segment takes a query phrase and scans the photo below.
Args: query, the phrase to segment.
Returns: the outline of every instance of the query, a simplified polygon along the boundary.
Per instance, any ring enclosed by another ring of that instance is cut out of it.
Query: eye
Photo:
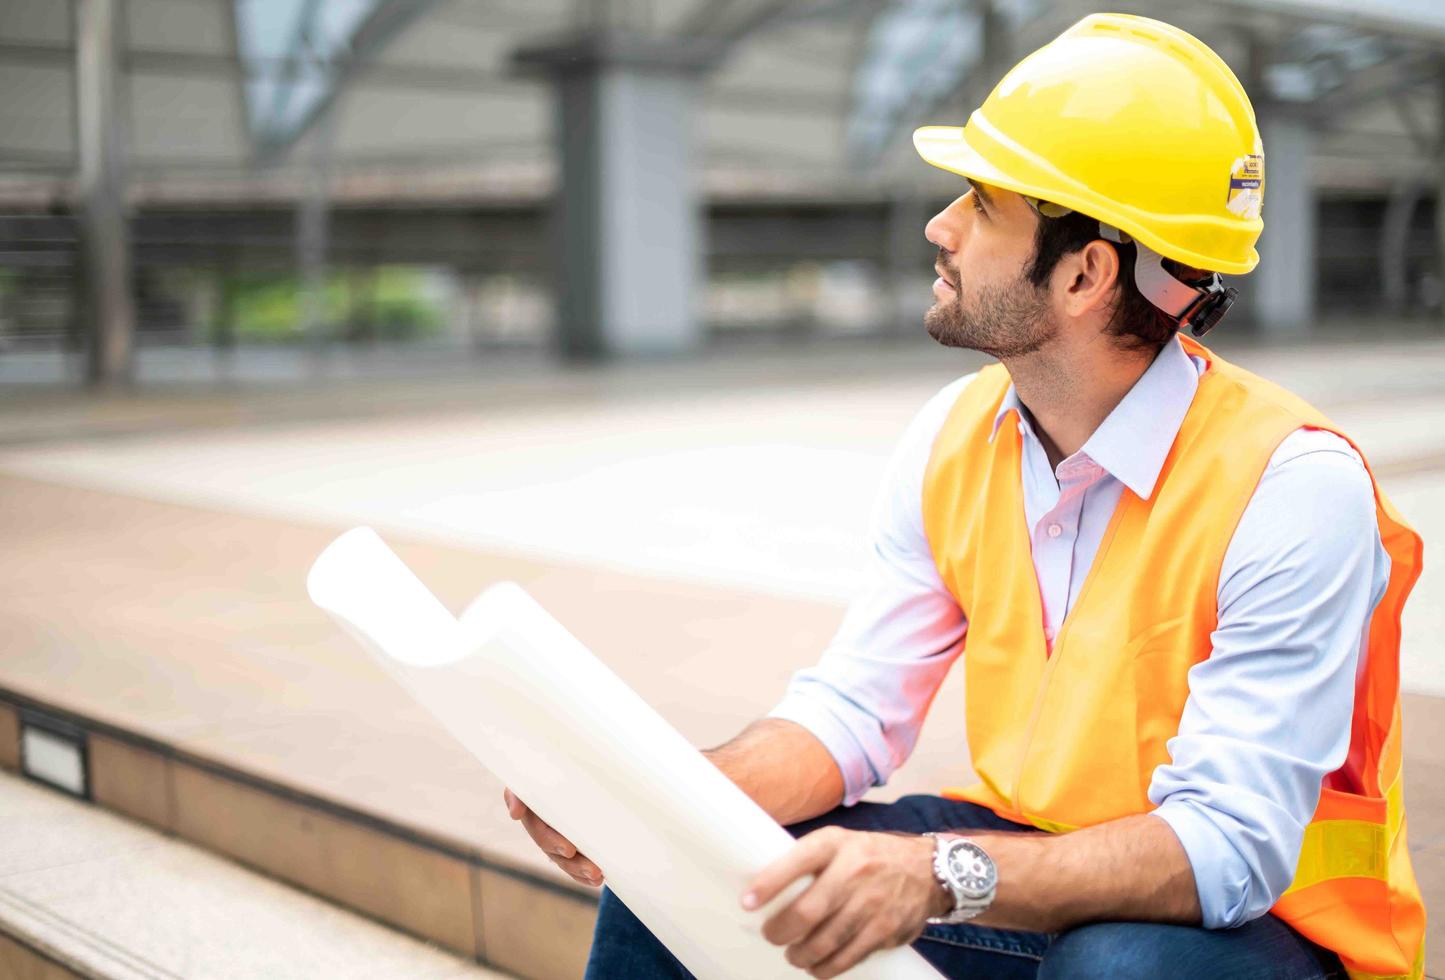
[[[986,212],[976,191],[970,195],[971,204],[974,211],[980,215],[986,215]]]

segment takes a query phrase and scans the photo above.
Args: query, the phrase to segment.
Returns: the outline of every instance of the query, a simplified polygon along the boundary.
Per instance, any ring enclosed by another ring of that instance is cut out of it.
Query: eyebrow
[[[997,210],[996,204],[991,195],[981,183],[970,179],[968,182],[970,187],[976,192],[979,197],[987,207],[993,210]]]

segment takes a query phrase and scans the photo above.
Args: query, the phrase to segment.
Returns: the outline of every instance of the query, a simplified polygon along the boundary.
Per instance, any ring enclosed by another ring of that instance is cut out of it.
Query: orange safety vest
[[[1152,810],[1147,794],[1155,767],[1170,761],[1165,743],[1176,734],[1189,691],[1187,671],[1211,655],[1220,568],[1232,535],[1273,453],[1286,436],[1301,427],[1338,431],[1320,412],[1285,390],[1226,362],[1184,337],[1187,351],[1208,361],[1198,388],[1148,501],[1124,489],[1083,586],[1049,654],[1023,501],[1021,474],[1022,437],[1015,426],[992,427],[1011,380],[1002,366],[987,367],[964,389],[936,439],[924,480],[924,526],[941,578],[968,617],[965,650],[967,733],[978,784],[943,793],[988,807],[1003,817],[1058,833]],[[1422,977],[1425,912],[1408,854],[1402,798],[1398,656],[1401,609],[1420,572],[1422,542],[1375,484],[1378,527],[1392,564],[1388,586],[1371,619],[1366,667],[1358,677],[1348,761],[1326,784],[1306,832],[1293,884],[1271,911],[1311,940],[1338,953],[1352,978]]]

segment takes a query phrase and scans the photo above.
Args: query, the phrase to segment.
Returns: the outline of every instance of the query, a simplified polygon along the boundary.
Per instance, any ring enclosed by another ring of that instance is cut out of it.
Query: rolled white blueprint
[[[307,581],[310,599],[340,623],[467,749],[537,813],[601,867],[612,890],[700,980],[794,978],[803,974],[759,933],[763,919],[802,884],[759,913],[742,911],[738,898],[751,877],[790,848],[794,839],[517,585],[505,582],[487,589],[457,620],[370,528],[355,528],[335,540],[314,563]],[[911,948],[875,953],[849,976],[894,980],[937,980],[938,974]]]

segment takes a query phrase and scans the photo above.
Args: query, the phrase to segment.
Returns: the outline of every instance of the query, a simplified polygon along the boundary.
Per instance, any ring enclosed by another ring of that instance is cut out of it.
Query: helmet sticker
[[[1262,209],[1264,176],[1264,158],[1261,152],[1236,159],[1231,170],[1226,206],[1229,211],[1245,219],[1259,218]]]

